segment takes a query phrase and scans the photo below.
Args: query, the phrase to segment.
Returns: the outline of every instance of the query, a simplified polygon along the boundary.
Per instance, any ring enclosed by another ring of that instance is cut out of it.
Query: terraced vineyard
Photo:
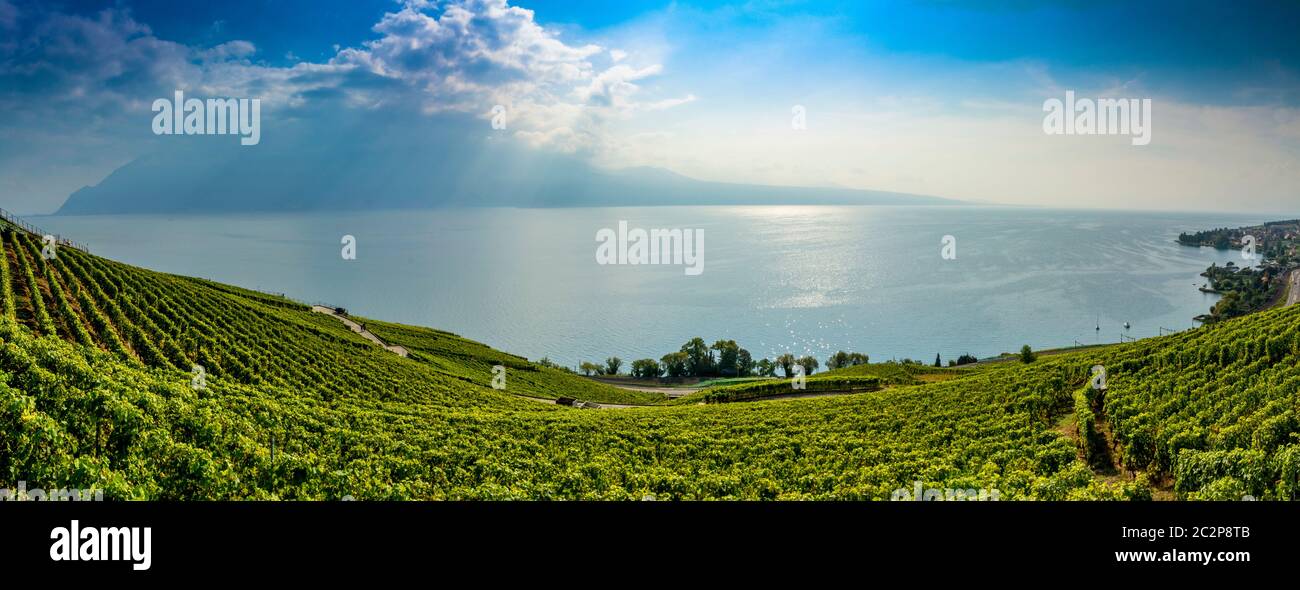
[[[46,261],[34,236],[6,229],[0,267],[0,486],[95,487],[117,499],[458,499],[704,499],[884,499],[918,481],[931,488],[997,489],[1003,499],[1139,499],[1153,497],[1295,499],[1300,480],[1297,408],[1300,374],[1300,307],[1262,313],[1185,333],[1118,346],[1046,357],[1033,364],[1006,363],[947,373],[938,383],[920,373],[883,389],[843,397],[590,411],[537,403],[513,394],[619,401],[634,396],[443,332],[366,320],[368,329],[413,351],[410,359],[388,353],[329,318],[295,302],[230,286],[143,270],[65,248]],[[1109,388],[1101,395],[1088,387],[1093,365],[1106,367]],[[492,365],[508,366],[505,392],[490,388]],[[862,369],[854,379],[886,379],[894,368]],[[192,388],[194,364],[206,368],[205,387]]]
[[[555,370],[546,370],[525,360],[446,333],[427,330],[427,338],[437,338],[444,356],[428,358],[429,362],[411,362],[396,358],[343,327],[337,320],[309,312],[307,306],[285,299],[202,280],[166,275],[115,263],[69,248],[60,248],[53,260],[45,260],[35,236],[8,230],[3,236],[6,256],[5,304],[8,315],[37,335],[50,335],[106,352],[127,366],[156,369],[188,384],[195,364],[202,367],[208,380],[289,390],[330,402],[343,397],[374,402],[403,401],[456,406],[513,404],[518,401],[490,388],[490,366],[503,363],[516,373],[534,373],[538,377],[517,379],[521,391],[545,398],[580,386],[591,400],[625,400],[624,392]]]

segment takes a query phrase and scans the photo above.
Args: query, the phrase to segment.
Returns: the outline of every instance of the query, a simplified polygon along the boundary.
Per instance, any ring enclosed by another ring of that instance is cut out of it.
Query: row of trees
[[[794,375],[796,366],[802,367],[805,376],[814,373],[821,365],[814,356],[798,356],[787,353],[772,359],[764,358],[756,361],[748,350],[741,347],[733,340],[718,340],[710,345],[702,338],[696,337],[682,345],[679,351],[667,354],[657,360],[649,358],[633,361],[630,366],[630,376],[640,379],[657,379],[663,377],[674,379],[689,377],[703,378],[724,377],[777,376],[778,371],[788,378]],[[826,360],[826,369],[835,369],[869,363],[868,355],[855,352],[838,351]],[[611,357],[602,364],[584,362],[578,367],[582,373],[588,375],[617,375],[623,363],[618,357]]]
[[[977,363],[978,359],[974,356],[970,354],[964,354],[955,359],[949,359],[947,366],[951,367],[969,364]],[[944,367],[940,354],[936,354],[936,357],[933,366],[936,367]]]
[[[805,375],[811,375],[822,365],[812,356],[797,357],[788,353],[779,356],[774,360],[765,358],[755,361],[747,350],[738,346],[734,340],[719,340],[710,345],[697,336],[684,344],[679,351],[665,355],[658,360],[648,358],[632,361],[629,374],[636,379],[680,378],[743,377],[757,376],[776,377],[779,371],[786,378],[793,377],[795,365],[802,367]],[[826,358],[825,369],[831,370],[869,363],[869,355],[841,350]],[[618,375],[623,365],[623,360],[614,355],[603,363],[582,362],[578,369],[585,375]],[[957,359],[948,361],[947,366],[958,366],[978,362],[977,358],[969,354],[963,354]],[[944,366],[940,355],[936,355],[934,367]],[[923,364],[905,358],[904,363]]]
[[[603,365],[589,362],[582,362],[579,367],[580,371],[585,375],[617,375],[623,363],[622,359],[616,356],[607,358]]]

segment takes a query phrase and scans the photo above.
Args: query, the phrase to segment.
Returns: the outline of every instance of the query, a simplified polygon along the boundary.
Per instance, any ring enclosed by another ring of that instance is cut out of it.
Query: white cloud
[[[697,101],[697,97],[692,93],[684,97],[665,99],[644,104],[645,110],[665,110]]]
[[[205,50],[198,51],[198,58],[202,61],[208,62],[212,61],[241,60],[251,57],[256,51],[254,44],[248,41],[240,40],[229,41]]]
[[[478,114],[487,119],[494,104],[507,105],[516,136],[537,147],[550,145],[564,151],[594,148],[601,144],[601,117],[623,115],[641,108],[660,109],[691,101],[693,96],[642,105],[634,99],[642,90],[636,82],[662,73],[662,65],[650,64],[635,68],[621,62],[629,56],[622,50],[607,51],[597,44],[566,44],[556,33],[535,22],[533,11],[509,5],[505,0],[464,0],[448,4],[440,13],[430,2],[407,2],[401,10],[385,15],[373,29],[381,36],[358,47],[339,50],[329,64],[358,68],[378,76],[400,81],[419,92],[417,98],[424,112],[457,111]],[[594,64],[594,59],[608,52],[610,66],[602,70]]]
[[[638,69],[625,64],[617,64],[593,77],[587,86],[575,88],[574,95],[583,102],[598,106],[624,108],[631,106],[630,97],[639,91],[639,87],[632,82],[660,74],[663,67],[657,64]]]

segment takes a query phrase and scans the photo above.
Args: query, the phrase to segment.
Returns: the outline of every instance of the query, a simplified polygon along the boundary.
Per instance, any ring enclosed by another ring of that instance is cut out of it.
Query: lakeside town
[[[1293,304],[1300,298],[1300,220],[1271,221],[1260,225],[1232,228],[1220,228],[1192,233],[1181,233],[1178,238],[1179,243],[1189,246],[1202,246],[1225,250],[1242,250],[1243,265],[1230,262],[1222,266],[1213,263],[1202,275],[1208,280],[1201,288],[1203,292],[1219,294],[1223,296],[1208,313],[1197,317],[1199,321],[1212,322],[1239,316],[1281,304]]]

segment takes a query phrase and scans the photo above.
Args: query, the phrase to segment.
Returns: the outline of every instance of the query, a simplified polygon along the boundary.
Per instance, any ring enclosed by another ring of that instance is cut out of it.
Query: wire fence
[[[57,245],[71,247],[85,253],[89,253],[89,249],[84,245],[62,237],[56,234],[51,234],[8,211],[0,207],[0,218],[12,225],[35,236],[43,238],[46,235],[54,235]]]

